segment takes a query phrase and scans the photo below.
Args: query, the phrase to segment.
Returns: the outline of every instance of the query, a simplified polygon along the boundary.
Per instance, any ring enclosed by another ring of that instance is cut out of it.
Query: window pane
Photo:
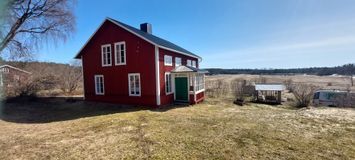
[[[134,94],[134,76],[130,76],[130,90],[131,94]]]
[[[125,63],[125,53],[122,49],[121,54],[121,62],[124,63]]]

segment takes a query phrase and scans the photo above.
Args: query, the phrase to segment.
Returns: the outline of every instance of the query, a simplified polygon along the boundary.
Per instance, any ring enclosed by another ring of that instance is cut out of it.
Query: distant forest
[[[208,68],[204,69],[207,70],[211,75],[220,74],[247,74],[268,75],[292,75],[299,74],[320,75],[320,76],[331,75],[335,74],[342,75],[354,75],[355,73],[355,65],[354,63],[352,64],[347,64],[342,66],[330,67],[319,67],[303,68],[283,69],[228,69],[212,68]]]

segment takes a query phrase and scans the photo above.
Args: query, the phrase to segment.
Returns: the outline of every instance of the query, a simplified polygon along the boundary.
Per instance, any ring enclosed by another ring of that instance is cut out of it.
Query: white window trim
[[[186,66],[190,66],[191,68],[192,64],[192,61],[188,59],[186,63]],[[189,62],[190,62],[190,63],[189,64]]]
[[[128,76],[128,88],[129,96],[135,96],[136,97],[141,96],[141,88],[142,88],[141,84],[141,80],[140,73],[129,73]],[[139,90],[139,94],[131,94],[131,89],[130,80],[130,76],[135,76],[138,75],[139,79],[139,87],[140,85]]]
[[[114,56],[115,54],[115,64],[116,66],[121,65],[126,65],[126,52],[127,50],[125,41],[120,41],[122,42],[118,42],[114,43],[115,52]],[[124,46],[124,63],[120,62],[122,63],[118,63],[117,58],[121,58],[121,54],[120,56],[121,52],[120,48],[121,47],[117,48],[117,45],[121,45],[123,44]]]
[[[101,57],[102,67],[112,66],[112,51],[111,44],[104,44],[106,45],[101,45]],[[110,49],[110,59],[109,64],[104,64],[104,57],[103,48],[105,47],[109,47]]]
[[[180,57],[175,57],[175,67],[181,66],[182,64],[182,58]],[[180,62],[178,66],[176,62],[177,62],[177,59],[180,59]]]
[[[104,77],[103,75],[96,75],[94,76],[95,88],[95,94],[98,95],[104,95],[105,94],[105,90]],[[97,83],[97,77],[102,77],[103,89],[103,93],[99,93],[97,89],[97,85],[96,87]]]
[[[197,65],[195,60],[192,60],[191,62],[191,66],[195,68],[198,68],[196,67]]]
[[[173,66],[173,61],[172,56],[168,55],[164,55],[164,65],[167,66]],[[171,59],[171,63],[169,63],[171,64],[167,63],[166,58],[168,58],[169,57]]]
[[[173,79],[171,73],[169,72],[165,72],[164,79],[165,77],[165,91],[166,95],[170,95],[170,94],[174,93],[173,90],[172,86],[173,88],[172,79]],[[167,92],[167,85],[166,84],[167,80],[166,76],[169,75],[170,75],[171,80],[170,83],[170,92]]]

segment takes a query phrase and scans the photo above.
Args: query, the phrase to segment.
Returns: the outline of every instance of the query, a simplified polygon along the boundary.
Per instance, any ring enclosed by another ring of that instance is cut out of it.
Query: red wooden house
[[[141,24],[139,29],[107,17],[96,31],[81,49],[75,58],[82,60],[84,83],[84,95],[86,100],[93,101],[97,101],[121,104],[156,106],[171,104],[175,102],[183,102],[193,104],[200,102],[204,99],[204,72],[198,69],[199,63],[202,59],[198,56],[168,41],[153,35],[151,25],[147,23]]]

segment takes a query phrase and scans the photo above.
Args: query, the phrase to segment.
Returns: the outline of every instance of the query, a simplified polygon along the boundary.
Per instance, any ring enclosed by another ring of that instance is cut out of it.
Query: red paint
[[[85,99],[91,101],[97,101],[121,104],[156,106],[156,82],[155,59],[155,46],[139,37],[120,27],[108,20],[107,19],[104,23],[78,55],[82,56],[83,69],[84,77]],[[165,105],[173,103],[174,99],[174,94],[166,95],[165,90],[165,72],[169,72],[175,67],[173,66],[164,66],[164,55],[171,55],[173,58],[173,65],[175,64],[175,56],[182,58],[182,64],[186,65],[187,58],[188,59],[197,61],[195,62],[198,67],[198,60],[195,58],[159,48],[160,90],[161,105]],[[140,73],[141,83],[141,96],[137,97],[129,96],[128,87],[128,73]],[[121,41],[125,41],[126,45],[126,65],[115,66],[114,51],[115,53],[114,43]],[[105,44],[111,44],[111,52],[112,66],[102,67],[101,60],[101,45]],[[104,87],[105,91],[104,95],[96,95],[95,92],[94,75],[104,75]]]

